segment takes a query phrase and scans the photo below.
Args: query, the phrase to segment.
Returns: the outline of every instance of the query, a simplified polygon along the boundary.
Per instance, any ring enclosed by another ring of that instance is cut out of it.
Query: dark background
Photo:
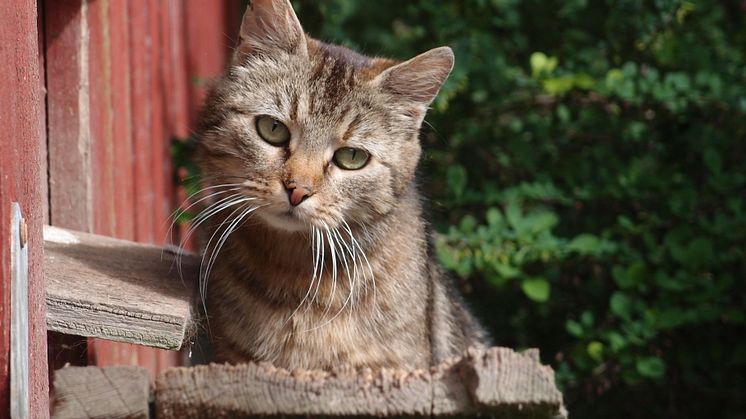
[[[745,236],[746,231],[746,1],[601,0],[538,1],[496,0],[446,1],[421,0],[323,1],[294,1],[304,28],[317,38],[343,44],[372,55],[408,58],[433,46],[448,45],[455,50],[457,65],[431,110],[422,138],[425,154],[420,181],[431,205],[431,219],[439,232],[437,246],[442,262],[449,268],[500,345],[519,348],[539,347],[544,361],[554,367],[572,417],[746,418]]]

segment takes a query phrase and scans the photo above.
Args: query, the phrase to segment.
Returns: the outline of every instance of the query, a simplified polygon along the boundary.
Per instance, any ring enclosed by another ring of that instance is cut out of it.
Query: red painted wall
[[[188,137],[204,95],[204,81],[219,74],[227,60],[240,19],[239,0],[206,1],[198,0],[40,0],[0,1],[0,117],[0,127],[4,135],[0,142],[0,375],[0,418],[7,416],[9,403],[9,263],[8,236],[11,201],[20,202],[29,225],[31,241],[30,255],[31,361],[32,410],[34,418],[48,416],[48,371],[70,362],[77,364],[135,364],[144,366],[154,373],[182,362],[180,353],[50,333],[48,359],[42,269],[42,227],[43,223],[151,243],[165,243],[169,215],[176,206],[179,193],[173,179],[169,150],[171,139]]]

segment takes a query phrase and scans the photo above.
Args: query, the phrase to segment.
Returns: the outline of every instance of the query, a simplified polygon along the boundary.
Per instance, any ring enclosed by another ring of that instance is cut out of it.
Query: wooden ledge
[[[331,372],[317,371],[286,371],[266,363],[237,365],[213,365],[170,369],[159,376],[156,383],[155,405],[157,418],[198,418],[291,415],[356,416],[385,417],[489,413],[499,417],[522,418],[566,418],[561,395],[555,386],[553,370],[539,363],[535,352],[521,354],[507,348],[491,348],[485,351],[470,349],[463,358],[458,358],[427,371],[409,371],[386,369],[376,372],[366,369],[340,369]]]
[[[75,335],[107,339],[167,349],[179,349],[184,341],[191,318],[191,305],[192,285],[197,275],[198,259],[193,255],[184,255],[182,259],[183,281],[177,271],[176,254],[159,247],[53,227],[44,226],[44,272],[46,283],[47,329],[53,331]]]

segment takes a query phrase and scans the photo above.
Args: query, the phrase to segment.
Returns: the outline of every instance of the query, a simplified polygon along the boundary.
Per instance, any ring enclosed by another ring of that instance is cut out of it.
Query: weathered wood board
[[[55,371],[54,386],[55,390],[52,402],[52,418],[59,419],[110,418],[145,419],[149,418],[150,381],[148,371],[144,368],[129,366],[114,366],[105,368],[91,367],[73,367],[63,368]]]
[[[167,349],[180,349],[191,321],[191,293],[197,273],[198,262],[195,256],[187,254],[181,256],[182,277],[177,268],[177,254],[159,247],[53,227],[44,226],[44,272],[46,283],[47,330],[75,335],[101,338]]]
[[[45,418],[48,414],[48,388],[46,331],[44,327],[44,284],[42,274],[42,229],[48,210],[47,200],[46,115],[44,79],[43,35],[38,29],[38,22],[43,19],[39,14],[38,2],[29,0],[0,1],[0,106],[0,127],[3,133],[0,142],[0,418],[9,416],[11,401],[11,326],[11,294],[14,290],[11,280],[11,223],[13,210],[12,203],[18,202],[27,226],[28,274],[28,344],[23,349],[28,356],[28,399],[26,412],[32,418]]]
[[[405,416],[470,414],[481,413],[508,418],[566,418],[561,392],[556,389],[552,368],[540,365],[534,353],[517,353],[507,348],[491,348],[485,351],[472,349],[462,358],[458,358],[427,371],[409,371],[386,369],[376,372],[366,369],[340,369],[332,372],[314,371],[287,371],[268,364],[216,365],[169,369],[157,378],[155,397],[157,418],[205,418],[301,415],[394,417]]]

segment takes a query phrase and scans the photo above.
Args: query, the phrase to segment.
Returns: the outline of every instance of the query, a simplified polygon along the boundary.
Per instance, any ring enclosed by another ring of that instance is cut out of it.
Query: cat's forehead
[[[372,80],[385,69],[396,63],[395,61],[368,57],[341,46],[325,44],[315,40],[309,44],[308,55],[300,56],[294,54],[254,59],[237,69],[236,74],[238,84],[227,92],[231,97],[230,101],[245,109],[250,113],[283,116],[292,121],[313,123],[322,120],[326,123],[341,122],[362,113],[373,118],[378,114],[386,111],[385,101],[380,97],[380,93],[371,84]]]

